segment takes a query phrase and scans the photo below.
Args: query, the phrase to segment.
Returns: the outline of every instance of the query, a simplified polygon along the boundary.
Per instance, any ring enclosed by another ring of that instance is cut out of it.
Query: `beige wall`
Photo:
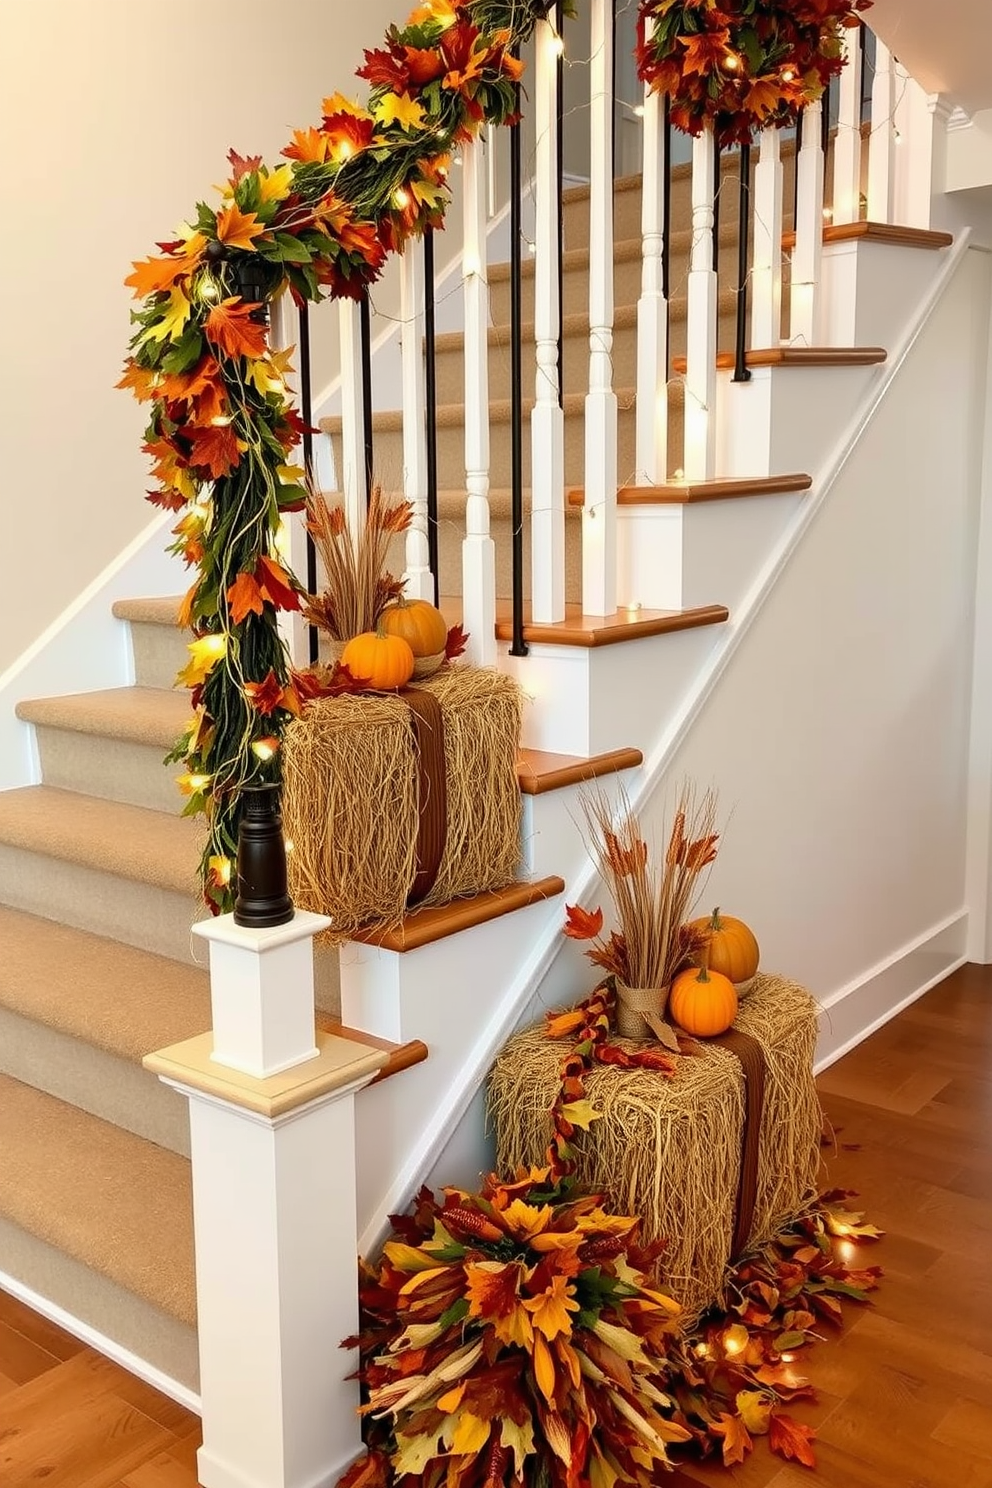
[[[4,559],[0,598],[0,673],[149,520],[153,509],[142,500],[147,463],[140,452],[143,413],[127,394],[115,390],[129,333],[129,292],[121,286],[132,259],[147,255],[225,176],[228,147],[274,159],[294,127],[318,120],[322,95],[334,90],[359,91],[352,76],[364,46],[375,45],[387,24],[406,15],[406,0],[365,0],[359,7],[337,0],[170,0],[168,6],[148,0],[56,0],[18,5],[9,0],[0,7],[0,282],[3,292],[3,351],[0,360],[0,506]]]

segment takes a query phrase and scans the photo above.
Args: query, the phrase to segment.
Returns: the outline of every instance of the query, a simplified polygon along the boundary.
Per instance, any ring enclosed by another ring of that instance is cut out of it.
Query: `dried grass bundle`
[[[324,495],[311,488],[307,499],[307,527],[314,540],[326,579],[326,590],[310,597],[304,609],[304,616],[336,642],[345,642],[356,635],[374,630],[384,607],[403,593],[402,582],[386,571],[385,564],[390,541],[409,527],[412,515],[412,505],[405,500],[386,497],[378,483],[372,487],[363,529],[356,537],[349,529],[343,505],[329,502]]]

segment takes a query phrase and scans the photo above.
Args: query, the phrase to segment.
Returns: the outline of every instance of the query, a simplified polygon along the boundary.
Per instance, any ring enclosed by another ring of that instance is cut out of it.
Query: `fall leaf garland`
[[[378,1265],[360,1270],[361,1333],[343,1346],[358,1347],[367,1451],[342,1478],[339,1488],[386,1488],[414,1477],[426,1488],[518,1488],[537,1482],[552,1488],[614,1488],[619,1481],[646,1488],[682,1456],[719,1454],[727,1467],[743,1461],[760,1435],[779,1456],[814,1466],[813,1430],[784,1410],[794,1401],[814,1398],[813,1389],[793,1365],[820,1325],[840,1323],[842,1301],[865,1303],[880,1274],[877,1266],[853,1270],[841,1257],[837,1242],[867,1244],[879,1233],[845,1208],[846,1191],[830,1192],[758,1254],[741,1261],[728,1278],[726,1307],[707,1316],[690,1336],[681,1330],[679,1305],[658,1287],[654,1269],[661,1246],[637,1248],[637,1219],[608,1212],[601,1195],[583,1193],[542,1169],[505,1181],[491,1174],[478,1193],[445,1188],[440,1200],[423,1188],[408,1215],[393,1217],[393,1234]]]
[[[126,282],[140,303],[121,386],[152,407],[144,443],[156,485],[147,499],[177,514],[172,550],[196,572],[179,619],[193,630],[189,662],[178,679],[191,690],[192,720],[168,758],[184,764],[185,815],[206,814],[209,834],[200,863],[205,898],[214,911],[231,909],[241,792],[246,785],[278,778],[280,736],[312,687],[292,674],[278,626],[280,613],[300,608],[302,588],[284,566],[277,544],[283,516],[305,505],[305,472],[293,457],[305,431],[287,388],[291,354],[268,349],[266,303],[285,289],[301,304],[327,296],[357,298],[379,276],[387,254],[444,217],[451,149],[512,117],[521,65],[513,53],[548,9],[548,0],[426,0],[367,57],[359,75],[371,85],[366,106],[336,94],[325,100],[320,126],[296,130],[278,167],[230,152],[231,174],[216,208],[203,203],[159,253],[135,265]]]
[[[672,124],[691,135],[698,135],[707,123],[713,124],[718,144],[749,143],[755,131],[770,125],[781,127],[795,124],[801,108],[819,98],[830,78],[843,70],[843,30],[860,25],[857,14],[869,8],[873,0],[706,0],[641,0],[638,19],[637,59],[640,78],[654,90],[670,95]]]

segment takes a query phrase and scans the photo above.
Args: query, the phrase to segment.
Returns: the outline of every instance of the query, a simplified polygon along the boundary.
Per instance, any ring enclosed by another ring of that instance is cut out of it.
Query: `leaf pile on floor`
[[[779,1455],[813,1466],[812,1430],[784,1413],[783,1405],[814,1393],[792,1364],[822,1323],[840,1324],[842,1298],[863,1302],[880,1274],[878,1267],[854,1271],[840,1258],[838,1240],[854,1245],[880,1233],[842,1206],[847,1193],[835,1190],[761,1252],[738,1265],[728,1280],[726,1309],[708,1316],[691,1335],[683,1331],[679,1305],[657,1285],[656,1265],[662,1246],[636,1246],[637,1219],[607,1212],[601,1195],[584,1193],[567,1180],[554,1184],[545,1168],[508,1183],[491,1174],[478,1194],[446,1188],[440,1200],[423,1188],[409,1215],[393,1217],[394,1232],[376,1268],[361,1267],[361,1334],[343,1346],[359,1348],[367,1453],[342,1478],[340,1488],[492,1488],[534,1484],[544,1488],[611,1488],[622,1482],[646,1488],[684,1456],[720,1453],[726,1466],[742,1461],[760,1434]]]

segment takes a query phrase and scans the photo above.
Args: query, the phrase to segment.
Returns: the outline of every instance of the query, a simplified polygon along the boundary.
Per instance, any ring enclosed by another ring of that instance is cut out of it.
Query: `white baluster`
[[[425,375],[423,349],[425,292],[422,245],[418,239],[407,243],[401,258],[401,354],[403,421],[403,463],[404,495],[413,507],[411,524],[407,531],[404,581],[406,598],[434,601],[434,584],[429,565],[427,514],[427,462],[425,416]]]
[[[798,167],[795,246],[793,251],[790,307],[790,339],[793,344],[816,345],[822,341],[821,325],[822,311],[820,287],[823,233],[823,200],[824,158],[822,144],[822,104],[818,101],[807,106],[804,112]]]
[[[339,303],[341,360],[342,463],[341,480],[345,511],[350,531],[355,539],[364,525],[366,496],[364,407],[362,390],[360,314],[358,302],[343,298]]]
[[[616,608],[617,400],[612,384],[612,350],[614,317],[612,167],[613,113],[612,70],[612,8],[608,0],[591,0],[590,121],[590,215],[589,294],[590,345],[589,388],[585,401],[585,498],[583,512],[582,591],[584,612],[597,615],[612,614]]]
[[[926,229],[930,227],[933,184],[935,127],[935,99],[926,93],[897,61],[895,65],[893,180],[893,221],[903,226]]]
[[[531,463],[532,613],[534,621],[553,622],[564,619],[565,601],[564,420],[559,398],[558,338],[560,325],[559,278],[560,247],[557,166],[557,66],[561,43],[553,26],[544,20],[536,26],[535,103],[536,148],[535,159],[535,279],[536,399],[531,418]]]
[[[762,130],[754,181],[752,300],[751,313],[751,342],[756,349],[777,347],[781,340],[783,185],[780,131],[773,126]]]
[[[669,165],[666,157],[663,95],[645,88],[643,105],[642,254],[641,292],[637,309],[636,482],[651,485],[663,484],[667,477],[668,398],[667,379],[668,324],[663,274],[664,181]]]
[[[880,39],[876,38],[875,69],[871,98],[871,131],[869,143],[867,220],[887,224],[893,222],[895,125],[895,70],[892,55]]]
[[[495,665],[497,652],[495,636],[495,549],[490,533],[489,493],[490,443],[488,367],[488,288],[484,275],[487,209],[486,169],[483,143],[477,139],[463,148],[464,230],[463,252],[465,404],[466,534],[463,543],[463,625],[469,636],[466,658],[476,665]]]
[[[687,480],[705,480],[714,477],[716,439],[715,416],[716,390],[717,280],[713,259],[713,247],[715,142],[712,127],[708,125],[693,141],[692,166],[692,240],[687,289],[687,353],[685,387],[685,415],[684,470]]]
[[[845,31],[846,63],[839,79],[838,123],[833,156],[833,187],[832,218],[833,224],[850,224],[860,219],[862,143],[861,132],[862,66],[861,32],[859,28]]]
[[[286,512],[282,517],[278,541],[279,549],[292,572],[305,584],[307,576],[307,539],[304,512]],[[297,311],[289,292],[283,292],[270,306],[270,345],[273,350],[285,350],[293,347],[297,340]],[[278,614],[279,631],[287,646],[293,665],[305,668],[309,660],[307,624],[299,611],[283,611]],[[293,379],[295,394],[299,384],[299,376]],[[297,452],[298,463],[302,465],[302,454]]]

